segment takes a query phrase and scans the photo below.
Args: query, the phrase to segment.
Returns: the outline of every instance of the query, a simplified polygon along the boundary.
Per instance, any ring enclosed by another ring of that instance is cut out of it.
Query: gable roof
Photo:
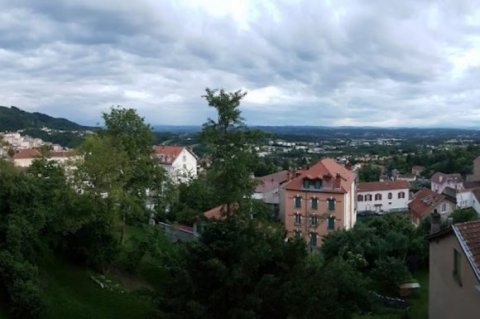
[[[204,212],[202,214],[205,218],[210,219],[214,219],[221,220],[225,219],[225,214],[227,210],[227,206],[226,204],[222,204]],[[232,204],[231,208],[233,213],[233,211],[238,209],[239,208],[238,204]]]
[[[457,183],[461,183],[463,182],[463,178],[460,174],[456,173],[450,174],[445,174],[441,172],[436,172],[431,178],[431,182],[435,183],[440,184],[447,182],[447,181]]]
[[[319,161],[308,169],[301,172],[299,176],[296,177],[289,182],[285,184],[285,189],[301,191],[303,190],[303,178],[315,179],[318,178],[330,182],[321,189],[321,191],[328,192],[336,192],[347,193],[350,189],[352,184],[355,180],[356,174],[350,171],[343,166],[337,163],[332,159],[328,158]]]
[[[480,220],[479,220],[456,224],[452,226],[453,231],[458,239],[461,246],[478,280],[480,280]]]
[[[179,156],[183,149],[185,149],[196,158],[198,158],[197,157],[190,148],[183,146],[172,146],[160,145],[157,145],[153,146],[153,152],[156,157],[160,160],[161,164],[171,165],[176,159]]]
[[[41,153],[36,149],[20,149],[12,156],[13,160],[20,159],[30,159],[37,158],[41,157]]]
[[[367,182],[359,183],[358,186],[357,192],[364,192],[385,191],[390,190],[407,189],[408,191],[409,185],[408,181],[402,180],[397,180],[395,181],[372,182]]]
[[[421,218],[427,214],[433,209],[441,202],[445,199],[445,196],[437,193],[427,188],[424,188],[415,193],[413,198],[409,205],[408,204],[410,213],[416,217]]]
[[[289,177],[290,174],[288,170],[283,170],[278,172],[263,176],[262,177],[258,177],[257,180],[260,183],[256,186],[255,193],[264,193],[272,190],[279,187],[282,184],[287,181],[288,181]]]

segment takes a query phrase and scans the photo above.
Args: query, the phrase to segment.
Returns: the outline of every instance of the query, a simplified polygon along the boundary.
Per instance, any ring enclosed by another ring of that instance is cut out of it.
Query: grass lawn
[[[97,284],[90,279],[92,272],[83,267],[76,266],[62,259],[55,257],[51,257],[48,261],[41,265],[40,272],[42,292],[45,303],[45,309],[40,318],[149,318],[153,310],[153,306],[149,298],[131,293],[122,293],[100,288]]]
[[[411,318],[416,319],[428,319],[428,297],[429,275],[427,271],[423,270],[415,274],[415,279],[417,279],[420,284],[421,288],[420,287],[419,295],[412,299],[412,305],[409,312]]]
[[[414,278],[419,282],[421,287],[419,293],[415,296],[413,296],[409,299],[411,304],[410,308],[408,311],[409,318],[414,319],[428,319],[428,272],[425,270],[415,273]],[[355,319],[401,319],[404,312],[400,310],[390,309],[385,309],[380,310],[380,313],[361,315],[354,316]]]
[[[45,307],[40,315],[40,319],[70,318],[74,319],[81,318],[89,319],[94,318],[151,318],[155,307],[148,295],[132,292],[124,292],[125,288],[115,291],[103,289],[90,278],[95,272],[85,267],[76,265],[60,257],[50,255],[39,264],[40,286]],[[159,262],[147,254],[141,264],[137,276],[126,275],[119,271],[113,271],[106,277],[116,282],[134,281],[135,285],[142,284],[149,289],[162,289],[165,277],[165,273]],[[127,226],[126,239],[126,246],[131,245],[131,237],[144,238],[147,232],[143,227]],[[158,243],[163,252],[175,249],[175,244],[160,236]],[[0,319],[10,319],[7,306],[0,298]],[[122,287],[130,288],[128,284]]]

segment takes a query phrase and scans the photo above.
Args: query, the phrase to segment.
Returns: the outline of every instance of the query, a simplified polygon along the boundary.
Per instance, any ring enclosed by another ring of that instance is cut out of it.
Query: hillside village
[[[446,174],[438,171],[429,178],[430,186],[413,191],[410,184],[422,174],[424,167],[412,166],[410,176],[401,175],[394,171],[390,174],[380,176],[378,181],[359,182],[358,172],[367,164],[352,165],[341,158],[325,158],[301,167],[280,170],[264,176],[248,176],[254,186],[248,197],[264,203],[268,217],[284,230],[284,241],[301,241],[311,254],[325,254],[323,245],[343,231],[355,231],[357,225],[369,220],[382,219],[391,216],[405,216],[414,228],[426,230],[425,235],[430,243],[429,280],[430,293],[429,312],[439,318],[441,305],[434,304],[439,296],[450,294],[458,299],[456,306],[444,311],[451,316],[468,317],[465,315],[477,307],[476,298],[467,297],[473,293],[470,289],[461,288],[465,285],[475,287],[480,283],[480,268],[476,254],[480,232],[475,220],[480,216],[480,155],[472,162],[473,172],[466,176],[456,173]],[[23,135],[19,132],[1,134],[3,159],[19,169],[28,171],[41,159],[54,164],[72,177],[87,158],[82,151],[67,148]],[[150,217],[150,227],[157,227],[167,239],[174,243],[198,241],[212,221],[223,221],[240,208],[237,204],[230,206],[225,202],[213,207],[206,202],[203,213],[198,212],[186,219],[168,217],[177,214],[178,204],[163,205],[164,217]],[[152,145],[149,154],[165,171],[168,181],[164,181],[160,195],[164,196],[166,184],[171,184],[173,188],[189,187],[205,177],[215,159],[203,160],[188,146],[172,145]],[[408,303],[408,295],[421,287],[416,281],[410,282],[391,282],[398,285],[389,292],[399,296],[397,303]],[[463,223],[458,224],[452,217],[469,208],[473,214]],[[158,210],[158,203],[152,198],[145,202],[145,208],[152,211]],[[439,249],[437,245],[452,245],[452,238],[457,238],[458,243],[454,244],[453,256],[450,249]],[[268,144],[284,147],[300,147],[294,143],[277,142]],[[253,149],[259,158],[265,156],[264,149],[257,147]],[[451,284],[448,278],[451,264],[455,267]],[[408,267],[418,268],[405,261]],[[307,146],[317,147],[318,143]],[[315,148],[307,152],[315,153]],[[104,191],[102,197],[108,196]]]

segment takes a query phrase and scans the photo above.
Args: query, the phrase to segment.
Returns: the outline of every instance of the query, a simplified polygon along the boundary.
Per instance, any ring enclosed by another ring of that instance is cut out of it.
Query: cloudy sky
[[[447,0],[443,1],[411,0],[394,1],[294,0],[135,0],[0,0],[0,104],[67,118],[85,124],[100,123],[100,113],[113,105],[133,107],[152,124],[200,124],[214,114],[201,97],[206,87],[249,91],[240,108],[248,124],[275,125],[382,126],[386,127],[401,126],[480,127],[480,3],[476,1]]]

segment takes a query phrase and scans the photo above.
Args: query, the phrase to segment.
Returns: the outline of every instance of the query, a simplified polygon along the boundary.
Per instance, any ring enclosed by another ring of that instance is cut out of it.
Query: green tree
[[[178,257],[168,263],[171,275],[163,310],[174,318],[284,318],[287,313],[286,303],[283,302],[286,290],[282,288],[292,274],[294,268],[304,259],[306,252],[302,241],[284,242],[284,230],[276,225],[244,217],[244,214],[233,214],[224,220],[211,222],[198,242],[188,244]]]
[[[38,281],[38,270],[35,263],[45,249],[41,239],[41,235],[46,223],[46,211],[41,199],[41,190],[33,177],[18,171],[14,167],[0,160],[0,290],[6,292],[12,314],[16,317],[36,317],[42,305],[39,292]]]
[[[375,216],[359,223],[351,230],[334,232],[325,237],[321,250],[327,262],[339,256],[345,260],[372,280],[373,287],[389,294],[397,291],[393,287],[406,277],[405,268],[408,264],[409,269],[413,271],[422,265],[426,265],[428,258],[428,246],[422,231],[414,228],[407,215],[391,214],[384,216]],[[392,285],[387,284],[389,276],[392,280]]]
[[[117,107],[111,109],[110,113],[104,113],[105,128],[97,133],[89,136],[80,148],[84,158],[80,164],[77,175],[79,188],[94,194],[98,201],[104,200],[107,204],[106,212],[111,212],[114,227],[119,226],[120,230],[120,242],[123,243],[125,238],[126,224],[128,218],[144,220],[148,219],[147,200],[154,202],[165,194],[165,177],[164,170],[152,156],[151,151],[151,145],[153,138],[150,126],[144,122],[144,119],[138,116],[135,110]]]
[[[360,182],[366,182],[379,181],[381,173],[381,172],[380,168],[371,164],[368,164],[368,165],[360,169],[358,173]]]
[[[452,213],[449,217],[451,217],[454,224],[464,222],[475,220],[479,219],[479,214],[472,208],[461,208],[463,209],[458,209],[453,212]]]
[[[245,199],[251,195],[255,184],[252,175],[256,159],[255,147],[259,145],[261,136],[259,132],[250,130],[245,125],[239,109],[240,103],[246,92],[238,91],[232,93],[207,89],[204,97],[207,101],[209,106],[215,108],[217,112],[217,120],[209,119],[202,127],[201,138],[207,149],[207,154],[212,160],[208,173],[208,178],[212,185],[217,198],[216,202],[227,204],[227,214],[231,214],[232,204],[236,203],[241,206]]]

